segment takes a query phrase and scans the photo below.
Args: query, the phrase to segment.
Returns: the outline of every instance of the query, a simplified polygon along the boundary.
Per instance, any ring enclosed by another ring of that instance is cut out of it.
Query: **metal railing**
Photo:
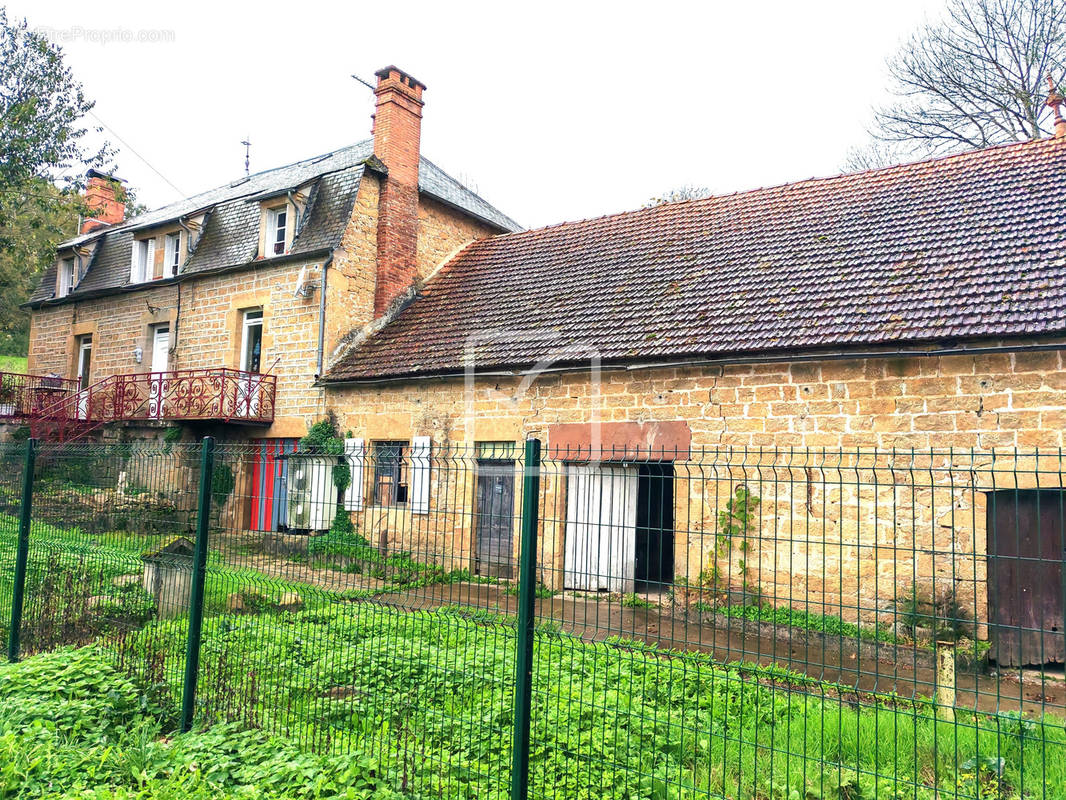
[[[100,401],[98,418],[114,420],[212,420],[264,424],[273,420],[277,376],[224,368],[116,375],[109,397]]]
[[[11,422],[24,422],[39,414],[44,409],[55,404],[72,392],[77,390],[77,381],[55,376],[0,372],[0,421]]]
[[[215,421],[250,424],[268,424],[273,421],[277,376],[224,368],[111,375],[83,389],[66,387],[64,395],[52,404],[38,408],[30,417],[35,436],[63,441],[74,431],[79,435],[107,423],[123,421]]]
[[[419,448],[410,443],[348,441],[289,454],[257,444],[73,445],[0,449],[10,467],[0,477],[0,602],[13,658],[65,645],[101,642],[130,675],[169,692],[184,726],[231,720],[294,739],[309,749],[357,756],[415,796],[542,798],[878,797],[1049,798],[1066,795],[1066,571],[1066,451],[541,450],[537,442]]]

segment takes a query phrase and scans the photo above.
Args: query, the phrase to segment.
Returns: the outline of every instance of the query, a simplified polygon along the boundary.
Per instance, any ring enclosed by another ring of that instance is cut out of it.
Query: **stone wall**
[[[141,291],[42,308],[32,312],[27,370],[35,374],[54,373],[64,377],[76,377],[76,339],[91,334],[93,341],[91,376],[93,380],[117,373],[148,372],[150,368],[151,344],[149,337],[150,326],[174,321],[176,317],[177,286],[151,287]],[[133,351],[139,346],[144,354],[142,364],[137,365]]]
[[[665,456],[674,463],[676,579],[707,583],[715,568],[733,589],[749,579],[768,598],[856,620],[874,621],[913,587],[937,594],[952,593],[980,619],[986,618],[985,532],[986,492],[995,489],[1063,486],[1058,455],[1015,457],[1012,448],[1061,448],[1066,407],[1066,379],[1060,350],[959,356],[849,359],[806,362],[604,371],[597,391],[586,373],[546,373],[517,395],[520,378],[479,379],[468,393],[461,378],[329,388],[327,402],[343,428],[368,441],[431,436],[437,454],[430,514],[369,507],[355,517],[365,530],[378,536],[383,528],[393,547],[431,554],[452,567],[470,567],[474,553],[473,518],[476,465],[471,450],[458,462],[451,448],[537,436],[550,445],[562,425],[578,422],[686,424],[691,434],[691,450]],[[559,457],[545,468],[541,580],[561,588],[566,520],[567,458]],[[719,517],[741,484],[759,497],[747,555],[718,541]],[[610,459],[638,464],[646,454]]]
[[[76,373],[76,343],[79,336],[93,336],[91,380],[95,382],[115,374],[151,372],[152,328],[163,323],[170,326],[171,347],[168,369],[239,368],[242,313],[249,308],[263,308],[264,319],[261,370],[278,375],[274,423],[268,428],[231,428],[229,436],[298,437],[325,412],[323,390],[314,386],[318,366],[319,294],[295,296],[301,269],[310,281],[321,281],[322,260],[274,262],[266,258],[242,269],[212,275],[192,276],[177,284],[152,286],[108,296],[41,308],[32,312],[28,370],[34,373],[53,373],[72,378]],[[379,179],[369,172],[361,183],[351,217],[328,274],[324,364],[342,342],[363,330],[373,319],[376,260],[376,237]],[[489,228],[423,195],[419,207],[418,274],[421,279],[437,268],[445,257],[473,239],[489,235]],[[134,351],[140,348],[142,363],[135,362]]]

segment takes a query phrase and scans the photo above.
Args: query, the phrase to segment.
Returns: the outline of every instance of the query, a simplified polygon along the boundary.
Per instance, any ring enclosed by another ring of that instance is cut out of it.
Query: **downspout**
[[[315,380],[317,381],[322,374],[323,370],[324,352],[324,330],[326,307],[327,276],[329,267],[332,263],[333,257],[332,252],[325,260],[321,269],[319,315],[318,338],[316,369]]]
[[[172,353],[177,354],[179,328],[180,324],[182,290],[180,280],[177,284],[176,312],[173,328],[173,341],[170,349]],[[184,217],[179,217],[177,221],[179,226],[186,232],[186,261],[188,260],[193,248],[193,231],[187,224]]]
[[[299,230],[300,218],[300,212],[293,196],[293,189],[286,190],[287,199],[293,210],[293,214],[294,218],[293,223],[293,242]]]
[[[171,352],[177,355],[178,339],[178,334],[181,314],[182,288],[180,281],[177,285],[176,311],[173,329],[173,343],[171,347]]]

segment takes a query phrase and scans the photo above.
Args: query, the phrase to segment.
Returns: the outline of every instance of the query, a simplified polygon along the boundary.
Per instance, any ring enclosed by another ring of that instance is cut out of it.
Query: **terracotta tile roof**
[[[997,147],[913,164],[675,204],[488,239],[468,247],[429,282],[414,302],[384,327],[339,357],[326,381],[462,372],[467,343],[476,340],[477,368],[524,368],[566,347],[596,351],[604,361],[629,362],[937,341],[979,337],[1031,336],[1066,332],[1066,139]]]

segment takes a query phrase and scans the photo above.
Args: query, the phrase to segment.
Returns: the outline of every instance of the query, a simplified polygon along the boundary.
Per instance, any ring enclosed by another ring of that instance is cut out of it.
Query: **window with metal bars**
[[[372,451],[374,467],[373,492],[373,504],[381,506],[406,505],[408,497],[408,479],[407,466],[410,444],[406,441],[379,441],[373,443]]]

